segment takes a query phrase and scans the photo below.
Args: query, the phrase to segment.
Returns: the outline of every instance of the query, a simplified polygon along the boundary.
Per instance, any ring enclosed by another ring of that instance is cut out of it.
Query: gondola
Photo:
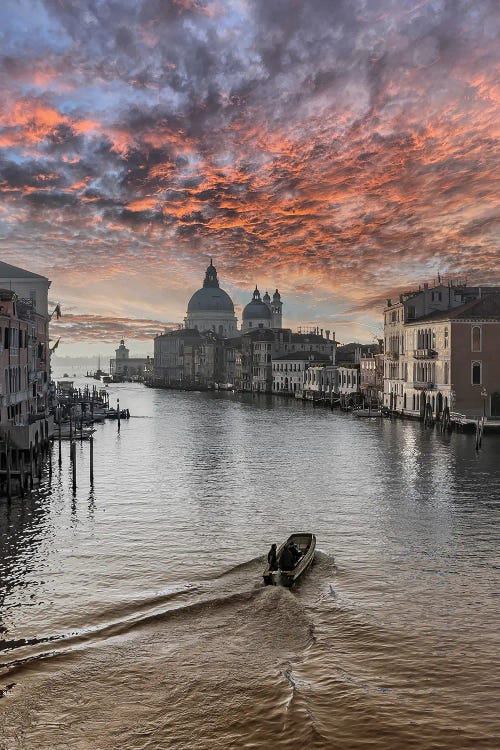
[[[264,583],[267,585],[282,585],[290,588],[305,572],[313,562],[315,553],[316,539],[314,534],[303,532],[293,533],[278,549],[276,557],[277,557],[278,570],[271,570],[268,564],[263,574]],[[294,567],[289,569],[282,569],[281,565],[283,552],[288,544],[293,544],[301,551],[302,555],[296,562]]]

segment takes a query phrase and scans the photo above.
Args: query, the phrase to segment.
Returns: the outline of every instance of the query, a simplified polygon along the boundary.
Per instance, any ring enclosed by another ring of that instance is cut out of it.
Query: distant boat
[[[373,409],[369,408],[360,408],[352,410],[353,416],[368,418],[379,417],[383,416],[381,410],[376,408]]]
[[[60,433],[61,440],[66,440],[70,439],[79,440],[88,440],[96,430],[92,428],[86,427],[81,428],[79,424],[74,424],[70,427],[70,422],[62,422]],[[54,439],[59,440],[59,426],[55,424],[54,435]]]
[[[315,534],[304,532],[299,532],[291,535],[279,548],[276,555],[278,568],[277,570],[271,570],[268,564],[263,574],[264,583],[267,585],[275,585],[280,584],[287,587],[291,587],[305,572],[313,562],[315,553],[316,539]],[[281,568],[282,556],[285,549],[289,545],[293,545],[300,550],[302,554],[300,558],[296,561],[295,566],[290,568]]]

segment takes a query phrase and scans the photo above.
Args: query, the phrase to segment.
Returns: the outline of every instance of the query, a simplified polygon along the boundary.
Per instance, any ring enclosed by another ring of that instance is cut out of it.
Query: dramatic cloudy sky
[[[240,310],[257,282],[262,291],[281,288],[287,325],[314,324],[334,329],[342,342],[355,337],[369,342],[378,329],[380,300],[438,275],[466,276],[473,282],[500,282],[498,243],[498,172],[500,8],[497,0],[1,0],[0,9],[0,258],[50,276],[54,302],[61,301],[65,316],[60,354],[96,351],[125,334],[133,352],[150,350],[146,339],[165,324],[183,319],[188,298],[199,286],[210,255],[214,257],[222,283]]]

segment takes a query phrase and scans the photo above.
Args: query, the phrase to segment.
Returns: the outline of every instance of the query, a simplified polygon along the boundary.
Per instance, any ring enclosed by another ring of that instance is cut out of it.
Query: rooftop
[[[38,279],[48,281],[46,277],[21,268],[2,261],[0,261],[0,279],[6,279],[10,278],[15,279]]]
[[[323,353],[315,351],[300,351],[298,352],[293,352],[277,357],[273,357],[273,361],[305,361],[320,362],[330,364],[332,359],[327,355]]]
[[[449,310],[432,312],[411,322],[414,325],[419,325],[424,322],[464,319],[471,320],[500,320],[500,288],[496,288],[499,290],[494,292],[485,294],[479,298]]]

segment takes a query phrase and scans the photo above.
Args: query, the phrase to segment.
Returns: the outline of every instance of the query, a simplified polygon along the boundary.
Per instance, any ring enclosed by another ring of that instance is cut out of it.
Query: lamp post
[[[485,419],[486,415],[486,402],[488,397],[488,393],[485,387],[484,386],[481,390],[481,397],[483,400],[483,420]]]

